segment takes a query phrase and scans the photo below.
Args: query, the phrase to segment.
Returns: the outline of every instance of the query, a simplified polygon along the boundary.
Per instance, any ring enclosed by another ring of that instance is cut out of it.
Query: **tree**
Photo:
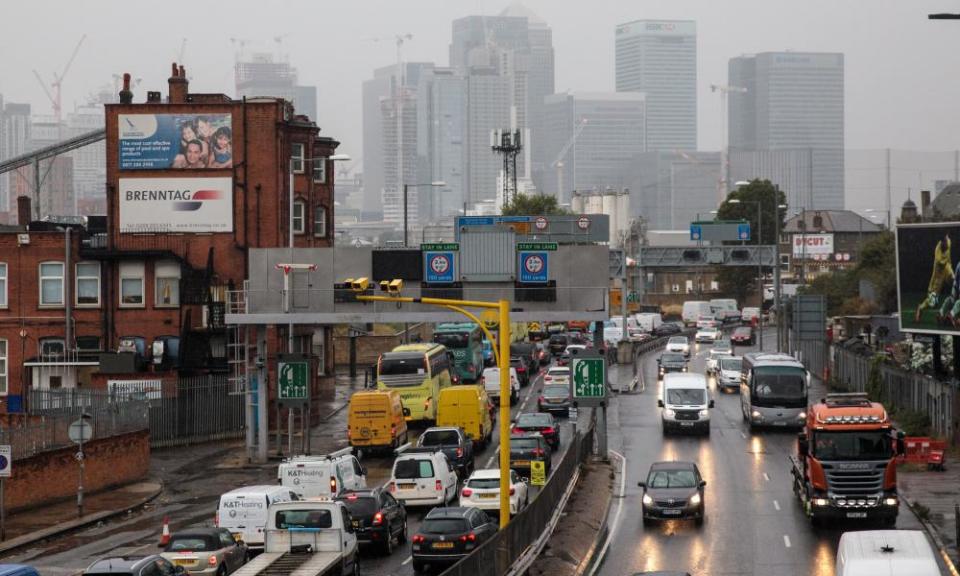
[[[895,312],[898,306],[897,299],[895,247],[895,238],[893,233],[889,231],[884,231],[865,243],[862,248],[862,255],[855,271],[858,279],[866,280],[873,284],[876,294],[876,304],[880,311],[888,313]]]
[[[543,194],[528,195],[520,193],[504,207],[502,213],[504,215],[573,215],[570,211],[560,207],[556,197]]]

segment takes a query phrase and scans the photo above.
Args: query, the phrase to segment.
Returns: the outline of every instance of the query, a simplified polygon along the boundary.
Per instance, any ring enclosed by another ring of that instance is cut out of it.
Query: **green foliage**
[[[865,386],[868,396],[871,400],[879,402],[885,405],[887,404],[882,384],[881,373],[880,367],[883,362],[883,357],[878,355],[872,358],[870,370],[867,381]]]
[[[751,297],[757,294],[757,269],[754,267],[720,267],[716,269],[717,271],[717,281],[722,292],[737,300],[742,306]]]
[[[528,195],[524,194],[517,194],[515,198],[503,208],[502,215],[573,215],[570,211],[560,207],[556,197],[543,194]]]
[[[897,423],[906,436],[931,436],[932,430],[932,423],[928,414],[914,410],[900,410],[895,412],[895,418]]]
[[[865,243],[863,247],[861,260],[854,271],[858,279],[864,279],[869,281],[875,286],[877,297],[877,306],[881,312],[889,313],[897,311],[895,240],[893,232],[884,231]]]
[[[858,281],[856,275],[851,271],[838,271],[830,274],[824,274],[817,277],[808,285],[800,288],[800,294],[819,294],[827,297],[828,317],[848,313],[861,313],[852,311],[858,306]]]

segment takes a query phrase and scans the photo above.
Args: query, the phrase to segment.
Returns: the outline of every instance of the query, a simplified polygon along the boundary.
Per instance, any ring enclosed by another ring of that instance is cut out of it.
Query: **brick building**
[[[229,291],[241,289],[246,278],[248,248],[286,247],[292,220],[296,247],[324,247],[333,245],[333,155],[339,142],[321,135],[318,126],[307,117],[295,115],[291,103],[279,98],[232,99],[222,94],[191,94],[184,70],[174,64],[165,101],[158,92],[148,92],[145,101],[136,102],[126,85],[118,103],[105,106],[107,217],[90,217],[85,224],[40,222],[0,228],[0,382],[0,390],[11,396],[10,410],[28,385],[36,388],[101,386],[110,378],[137,379],[188,374],[230,373],[231,344],[238,337],[223,323]],[[315,357],[314,398],[332,389],[333,359],[331,327],[298,327],[293,339],[295,350]],[[287,347],[285,326],[269,332],[270,356]],[[164,356],[148,363],[156,342],[163,342]],[[29,200],[18,207],[22,223],[29,221]],[[291,170],[294,196],[292,218],[290,212]]]

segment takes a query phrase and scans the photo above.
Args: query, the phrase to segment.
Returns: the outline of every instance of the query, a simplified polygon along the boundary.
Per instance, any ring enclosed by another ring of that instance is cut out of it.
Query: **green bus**
[[[479,380],[483,372],[483,333],[479,326],[473,323],[444,323],[436,326],[433,337],[434,342],[443,345],[453,353],[455,361],[455,372],[463,383],[473,383]]]

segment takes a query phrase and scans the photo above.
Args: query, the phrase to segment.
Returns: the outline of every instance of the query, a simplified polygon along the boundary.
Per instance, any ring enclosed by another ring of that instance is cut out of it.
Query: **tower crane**
[[[62,97],[61,93],[62,89],[62,82],[69,71],[76,57],[81,46],[85,40],[86,36],[84,33],[78,42],[63,69],[59,74],[53,73],[53,81],[49,84],[52,89],[52,93],[40,76],[34,68],[33,73],[42,87],[48,98],[51,102],[58,127],[58,131],[62,117]]]
[[[563,161],[570,149],[585,127],[588,123],[588,118],[581,118],[574,128],[573,134],[561,149],[556,158],[550,165],[551,169],[557,168],[557,197],[560,201],[563,191],[563,169],[564,165]]]
[[[729,172],[729,160],[728,125],[729,121],[728,98],[728,93],[748,93],[748,88],[730,85],[722,85],[710,84],[711,92],[720,92],[721,122],[721,176],[718,185],[718,189],[719,201],[723,201],[728,190]]]

